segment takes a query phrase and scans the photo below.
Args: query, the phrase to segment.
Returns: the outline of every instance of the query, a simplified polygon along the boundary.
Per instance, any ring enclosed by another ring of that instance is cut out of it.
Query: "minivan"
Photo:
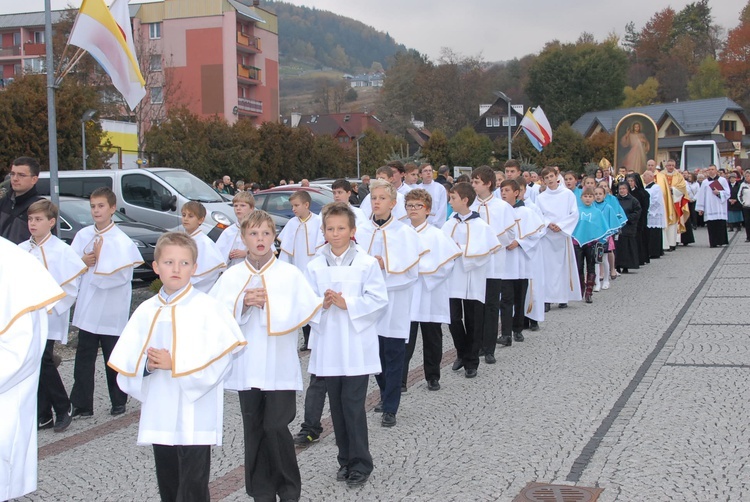
[[[174,168],[158,167],[118,170],[87,170],[59,171],[59,195],[86,198],[98,187],[107,187],[113,190],[118,200],[118,210],[133,219],[160,227],[174,230],[181,225],[181,206],[191,200],[200,202],[206,207],[207,215],[202,227],[203,232],[215,241],[224,229],[234,223],[236,219],[231,204],[207,184],[186,170]],[[50,195],[49,171],[40,172],[37,190],[40,195]]]

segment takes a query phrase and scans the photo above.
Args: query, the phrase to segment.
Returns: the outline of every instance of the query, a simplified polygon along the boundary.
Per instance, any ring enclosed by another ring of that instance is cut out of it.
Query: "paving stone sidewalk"
[[[526,341],[497,351],[497,365],[480,365],[478,377],[472,380],[450,370],[452,341],[444,329],[445,364],[439,392],[429,392],[420,372],[421,346],[414,355],[412,384],[402,400],[396,428],[381,428],[378,415],[370,413],[368,432],[376,469],[365,487],[353,490],[334,480],[337,469],[335,439],[332,433],[298,455],[305,501],[511,501],[531,481],[602,487],[602,501],[707,500],[750,500],[747,484],[750,431],[747,427],[750,359],[748,339],[750,283],[750,246],[739,236],[726,249],[709,249],[705,229],[696,231],[697,244],[676,251],[616,280],[609,290],[594,294],[594,304],[574,303],[566,310],[553,307],[539,333],[526,332]],[[126,416],[110,418],[102,365],[99,360],[94,418],[76,421],[64,434],[40,431],[39,490],[22,500],[158,500],[151,448],[135,446],[139,404],[131,400]],[[247,501],[242,475],[242,426],[236,394],[226,393],[224,446],[213,449],[211,481],[213,500]],[[72,360],[65,360],[60,368],[68,389],[72,382]],[[299,394],[294,433],[302,420],[303,394]],[[370,404],[378,400],[372,378]]]

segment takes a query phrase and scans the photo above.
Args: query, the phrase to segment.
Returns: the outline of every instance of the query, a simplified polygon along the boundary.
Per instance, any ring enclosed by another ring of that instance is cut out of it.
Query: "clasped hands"
[[[172,370],[172,360],[171,355],[167,349],[161,349],[149,348],[147,351],[147,366],[148,372],[153,372],[158,369],[168,370]]]
[[[103,244],[103,240],[97,239],[93,245],[93,251],[89,253],[85,253],[81,258],[87,267],[93,267],[98,260]]]
[[[343,310],[347,310],[346,300],[343,297],[341,292],[336,292],[330,289],[325,291],[324,296],[323,308],[326,309],[330,308],[333,305]]]

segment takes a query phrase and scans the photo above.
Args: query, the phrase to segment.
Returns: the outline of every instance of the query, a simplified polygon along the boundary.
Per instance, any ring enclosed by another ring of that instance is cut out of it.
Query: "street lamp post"
[[[504,93],[497,90],[495,94],[503,98],[507,103],[508,115],[507,119],[508,123],[507,122],[508,145],[508,160],[512,159],[512,149],[511,120],[511,98]]]
[[[81,119],[82,135],[82,146],[83,166],[83,170],[87,170],[87,162],[86,139],[85,124],[93,118],[97,111],[89,108],[83,115]]]
[[[360,174],[360,148],[359,143],[360,139],[364,138],[365,136],[363,133],[356,138],[356,144],[357,166],[357,180],[361,179]]]

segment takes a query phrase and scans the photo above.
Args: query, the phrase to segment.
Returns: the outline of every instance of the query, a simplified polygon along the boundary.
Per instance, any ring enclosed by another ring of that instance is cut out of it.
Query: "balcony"
[[[726,131],[722,133],[726,138],[729,141],[734,142],[738,142],[742,141],[742,137],[743,135],[741,131]]]
[[[259,115],[263,113],[263,104],[261,101],[243,98],[238,98],[238,109],[240,113]]]
[[[10,47],[0,48],[0,58],[5,57],[9,57],[20,56],[21,54],[21,47],[19,46],[12,46]]]
[[[237,69],[238,78],[242,80],[247,83],[257,84],[261,84],[261,70],[258,68],[242,64],[238,64]]]
[[[40,43],[26,43],[24,46],[24,55],[29,56],[42,56],[46,54],[46,46],[44,43],[38,44]]]
[[[254,53],[258,53],[262,52],[261,47],[261,41],[259,37],[250,37],[239,32],[237,32],[237,45],[239,49],[245,52]]]

